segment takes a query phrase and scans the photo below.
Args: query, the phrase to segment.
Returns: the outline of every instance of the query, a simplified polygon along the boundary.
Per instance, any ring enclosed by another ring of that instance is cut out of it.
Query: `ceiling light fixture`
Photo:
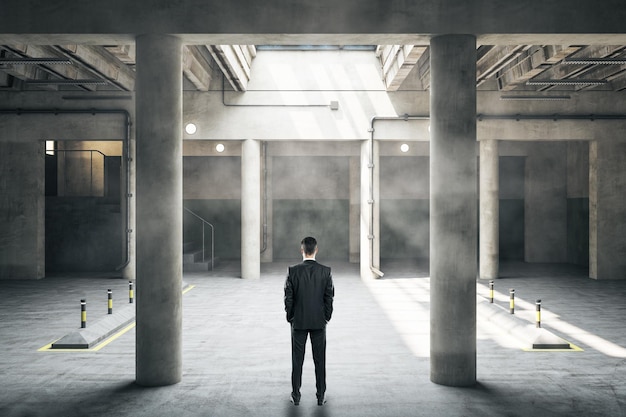
[[[0,65],[68,65],[73,63],[70,59],[60,58],[0,58]]]
[[[526,82],[526,85],[533,86],[566,85],[600,85],[607,84],[607,80],[589,79],[550,79],[546,80],[530,80]]]
[[[217,152],[221,153],[224,152],[225,148],[225,147],[222,143],[218,143],[220,144],[217,144],[215,148]]]
[[[504,95],[500,97],[500,100],[507,101],[553,101],[568,100],[572,97],[568,95],[554,96],[541,96],[519,95],[520,96],[513,95],[504,96]]]
[[[585,65],[626,65],[626,59],[622,58],[617,59],[609,58],[566,58],[562,60],[562,64]]]
[[[192,135],[196,133],[197,131],[197,126],[193,123],[189,123],[185,126],[185,130],[187,134]]]
[[[405,153],[409,151],[410,148],[408,144],[405,143],[400,146],[400,148],[401,152]]]
[[[104,80],[90,79],[52,79],[50,80],[30,80],[25,83],[35,85],[105,85],[109,84]]]

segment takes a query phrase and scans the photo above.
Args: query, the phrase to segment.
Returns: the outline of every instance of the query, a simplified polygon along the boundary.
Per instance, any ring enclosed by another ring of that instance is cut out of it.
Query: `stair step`
[[[183,272],[201,272],[210,271],[211,269],[211,262],[209,261],[207,262],[183,263]]]
[[[193,263],[202,262],[203,260],[203,253],[202,249],[198,249],[200,250],[196,250],[188,252],[183,253],[183,264],[188,263]],[[206,255],[205,254],[205,258],[204,261],[208,260]]]

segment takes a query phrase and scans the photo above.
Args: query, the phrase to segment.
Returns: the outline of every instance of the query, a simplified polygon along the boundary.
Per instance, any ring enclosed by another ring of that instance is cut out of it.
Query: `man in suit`
[[[288,275],[284,287],[284,301],[287,321],[291,324],[292,358],[292,387],[291,400],[294,405],[298,405],[301,397],[300,390],[307,337],[310,333],[316,380],[316,393],[318,405],[323,405],[325,401],[326,382],[325,365],[326,341],[326,324],[330,321],[333,310],[334,287],[330,268],[316,262],[315,257],[318,251],[316,238],[306,236],[301,242],[302,263],[289,267]]]

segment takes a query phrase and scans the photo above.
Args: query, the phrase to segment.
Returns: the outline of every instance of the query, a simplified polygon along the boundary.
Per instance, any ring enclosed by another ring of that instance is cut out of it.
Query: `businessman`
[[[311,338],[312,353],[315,369],[317,402],[320,406],[325,403],[326,379],[325,365],[326,343],[326,324],[330,321],[333,310],[334,287],[330,268],[318,263],[315,259],[318,250],[316,238],[306,236],[301,242],[302,263],[289,267],[284,289],[284,301],[287,321],[291,324],[292,362],[292,385],[291,402],[295,405],[299,405],[301,395],[300,391],[306,342],[309,334]]]

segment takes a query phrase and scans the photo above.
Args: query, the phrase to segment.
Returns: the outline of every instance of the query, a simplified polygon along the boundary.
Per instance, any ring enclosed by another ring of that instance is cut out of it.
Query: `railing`
[[[102,180],[102,190],[97,190],[97,195],[104,194],[104,158],[107,156],[102,152],[98,150],[88,149],[62,149],[64,150],[55,149],[46,151],[49,155],[54,155],[59,153],[63,153],[63,165],[62,172],[56,174],[58,175],[62,175],[62,180],[63,188],[59,194],[68,195],[75,195],[84,196],[86,192],[82,192],[80,185],[75,184],[71,186],[69,192],[67,189],[68,187],[66,183],[68,167],[72,164],[76,164],[78,161],[67,162],[67,153],[89,153],[89,196],[94,196],[94,167],[93,154],[96,153],[102,155],[102,174],[98,178]],[[76,166],[68,169],[74,169],[80,172],[80,167]],[[59,162],[57,162],[57,170],[59,170],[58,166]]]
[[[203,226],[202,229],[202,261],[205,262],[205,252],[206,254],[205,247],[205,225],[208,225],[211,229],[211,270],[215,269],[214,268],[214,226],[196,213],[186,207],[182,208],[201,221]]]

